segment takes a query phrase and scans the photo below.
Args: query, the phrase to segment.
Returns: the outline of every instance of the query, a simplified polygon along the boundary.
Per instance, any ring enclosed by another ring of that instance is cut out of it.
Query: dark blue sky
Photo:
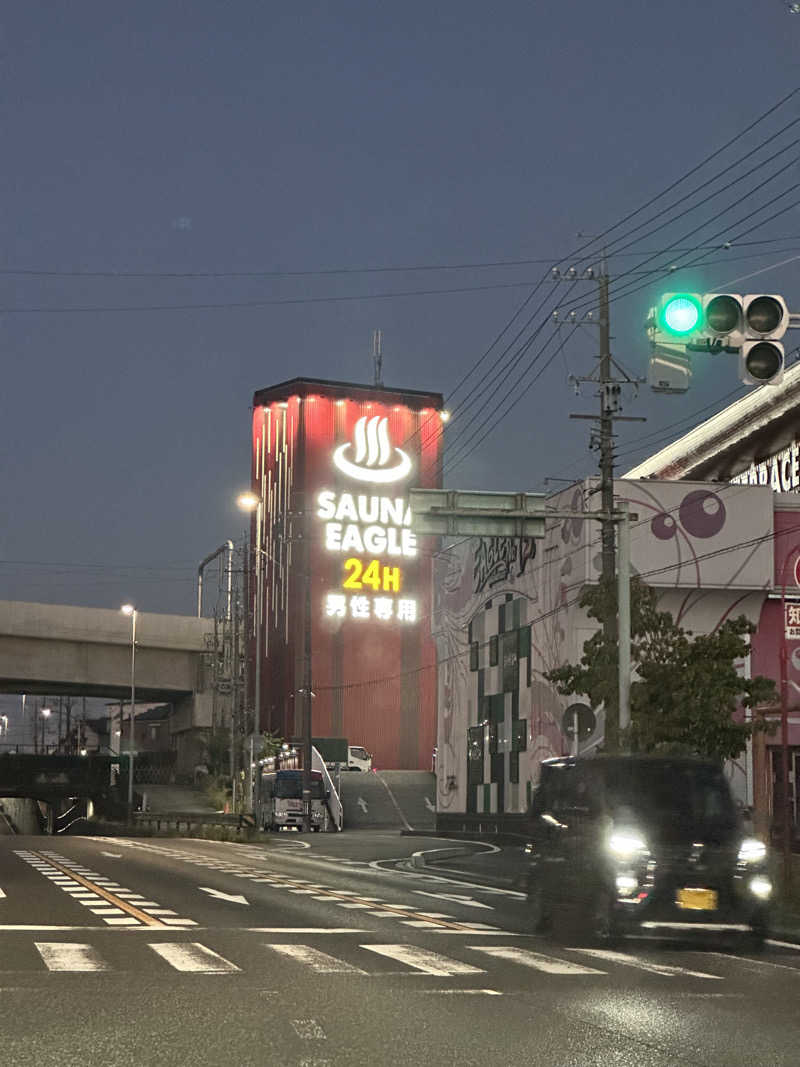
[[[463,293],[216,309],[54,312],[29,310],[225,304],[537,282],[545,265],[446,271],[209,279],[50,277],[11,272],[268,272],[561,258],[579,243],[576,232],[598,233],[659,192],[798,84],[799,22],[780,0],[476,2],[333,3],[79,0],[68,5],[30,0],[6,6],[0,35],[3,123],[0,180],[0,350],[4,375],[0,410],[3,441],[0,597],[111,606],[132,598],[141,610],[192,612],[198,559],[245,528],[232,500],[248,479],[249,404],[254,390],[295,375],[368,380],[372,329],[383,329],[386,384],[450,392],[531,290],[521,286]],[[541,489],[545,477],[594,473],[596,458],[587,451],[588,424],[568,420],[568,412],[596,410],[591,393],[578,400],[565,378],[591,370],[597,334],[580,329],[503,424],[447,476],[452,486]],[[698,374],[689,395],[653,398],[645,389],[628,411],[649,418],[621,428],[622,469],[651,450],[638,440],[722,398],[738,385],[733,361]],[[747,238],[798,238],[723,253],[682,279],[680,287],[712,288],[800,253],[800,215],[796,208]],[[662,281],[613,306],[614,353],[635,373],[645,373],[647,350],[641,322]],[[630,250],[663,248],[769,176],[767,169]],[[800,311],[797,261],[733,288],[784,292]],[[751,211],[798,178],[796,169],[725,215],[706,234]],[[800,114],[800,95],[747,140],[748,149]],[[480,404],[454,418],[448,434],[479,430]],[[736,161],[735,151],[697,176],[696,184]],[[631,256],[611,259],[612,274],[636,268]],[[490,379],[480,395],[497,396],[503,385]]]

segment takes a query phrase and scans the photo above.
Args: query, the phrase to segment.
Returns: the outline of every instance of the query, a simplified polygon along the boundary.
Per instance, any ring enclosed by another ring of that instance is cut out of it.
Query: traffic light
[[[778,384],[783,380],[784,360],[784,347],[780,341],[789,325],[789,313],[783,298],[776,295],[747,295],[743,299],[743,311],[746,331],[740,354],[740,379],[747,384]]]
[[[652,338],[656,342],[668,343],[671,341],[687,339],[702,327],[702,299],[700,294],[690,293],[670,293],[662,295],[657,311],[654,325],[656,334],[663,335]]]
[[[660,299],[658,306],[652,310],[648,322],[648,332],[655,351],[664,346],[674,349],[676,345],[683,347],[684,352],[735,353],[739,355],[739,371],[741,380],[747,384],[778,384],[783,378],[784,350],[780,340],[788,327],[790,317],[784,298],[775,294],[697,293],[665,293]]]

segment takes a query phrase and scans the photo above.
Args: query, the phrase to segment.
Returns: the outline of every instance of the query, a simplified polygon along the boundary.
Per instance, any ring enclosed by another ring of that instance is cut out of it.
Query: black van
[[[721,767],[713,762],[686,758],[642,756],[599,756],[591,758],[567,757],[543,761],[540,784],[531,797],[528,890],[534,928],[542,933],[561,923],[598,942],[610,942],[635,929],[668,935],[700,930],[739,930],[758,948],[767,935],[772,886],[768,870],[766,845],[745,833]]]

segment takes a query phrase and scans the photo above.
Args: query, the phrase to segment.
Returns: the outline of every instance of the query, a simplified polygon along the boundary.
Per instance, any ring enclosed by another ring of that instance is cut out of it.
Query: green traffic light
[[[678,336],[690,334],[700,325],[702,310],[700,300],[693,294],[676,294],[664,299],[661,309],[660,317],[662,328],[672,334]]]

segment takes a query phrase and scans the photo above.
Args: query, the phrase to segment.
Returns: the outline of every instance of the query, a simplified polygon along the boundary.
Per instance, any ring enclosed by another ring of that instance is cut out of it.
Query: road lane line
[[[652,973],[667,976],[675,976],[680,975],[715,980],[723,980],[722,976],[707,973],[676,966],[655,963],[624,953],[610,950],[600,949],[579,948],[568,950],[574,952],[579,952],[600,959]]]
[[[317,973],[339,973],[365,975],[367,972],[345,961],[331,956],[326,953],[307,945],[272,944],[267,947],[271,950],[305,965]]]
[[[341,907],[349,906],[355,910],[381,910],[404,921],[415,920],[425,924],[423,928],[431,928],[443,932],[470,933],[473,929],[472,924],[467,924],[443,913],[420,912],[406,904],[393,904],[376,897],[363,895],[356,892],[325,887],[306,879],[285,877],[277,881],[267,874],[265,883],[275,888],[292,891],[313,889],[312,896],[316,899],[324,897],[331,902]],[[173,849],[123,839],[117,841],[117,846],[126,846],[175,858],[212,870],[211,861],[183,850]],[[254,875],[263,875],[262,871],[234,863],[213,865],[219,872],[237,877],[241,876],[255,882]],[[514,932],[497,929],[496,933],[507,936]],[[483,888],[487,892],[506,892],[478,886],[472,888]],[[210,891],[216,895],[226,896],[219,891]],[[448,879],[433,879],[437,881],[448,881]],[[512,894],[525,898],[525,894]]]
[[[178,971],[186,973],[232,973],[240,971],[239,967],[200,943],[172,943],[167,942],[158,944],[154,943],[148,946]]]
[[[360,947],[404,964],[420,972],[441,976],[448,976],[462,974],[477,974],[486,973],[482,969],[469,964],[457,961],[435,952],[409,945],[399,944],[365,944]]]
[[[481,952],[495,958],[502,959],[547,973],[566,975],[605,975],[607,972],[591,967],[525,949],[508,946],[465,946],[471,950]]]
[[[156,918],[150,916],[121,898],[96,885],[81,875],[62,866],[55,860],[46,860],[51,864],[71,876],[80,884],[86,888],[93,891],[111,903],[119,907],[130,915],[146,925],[155,926],[164,926],[162,922]]]
[[[360,935],[369,933],[370,931],[363,929],[347,927],[326,928],[318,927],[257,927],[253,928],[246,928],[244,932],[290,934],[356,934]]]
[[[88,944],[60,942],[55,943],[35,942],[35,946],[49,971],[61,971],[80,972],[101,971],[107,969],[105,964],[93,947]]]
[[[501,991],[485,988],[487,989],[448,989],[426,990],[417,990],[416,992],[426,995],[476,995],[499,996],[503,995]]]

